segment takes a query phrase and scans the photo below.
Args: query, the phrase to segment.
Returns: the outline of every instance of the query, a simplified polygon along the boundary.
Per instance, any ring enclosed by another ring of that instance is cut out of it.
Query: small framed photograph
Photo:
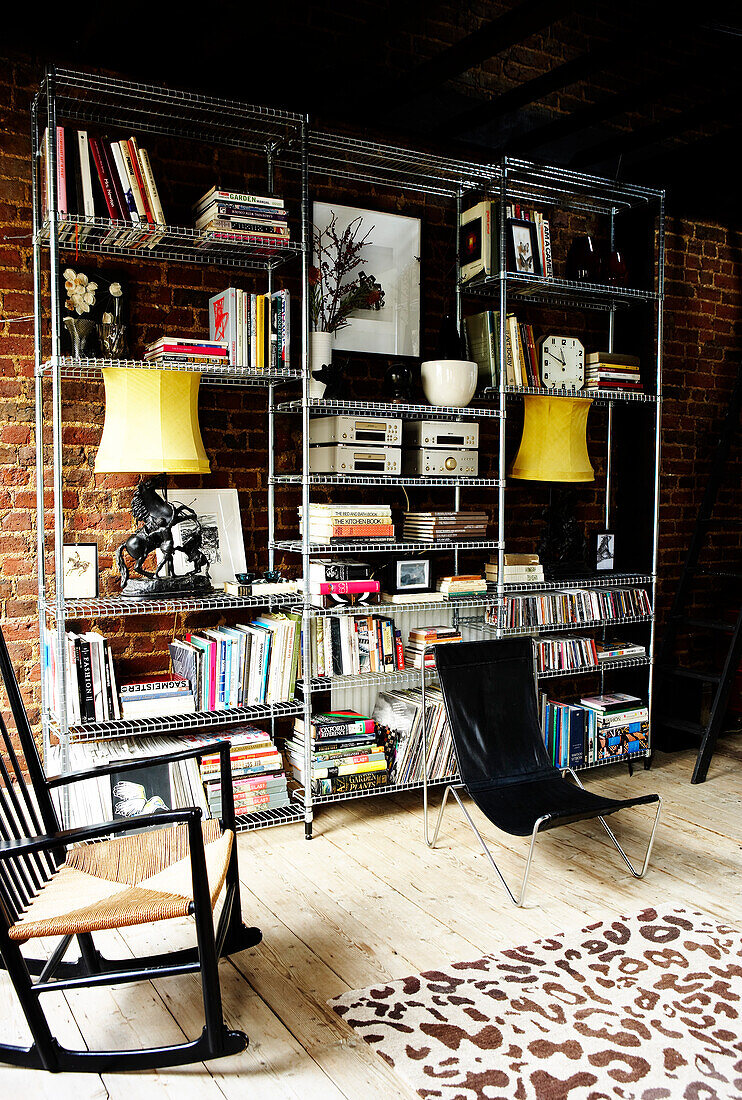
[[[390,564],[390,582],[392,586],[392,591],[396,593],[429,591],[431,586],[431,559],[398,559]]]
[[[509,218],[506,224],[506,233],[508,252],[508,264],[509,270],[519,273],[533,275],[542,275],[541,269],[537,230],[535,223],[529,221]]]
[[[63,591],[65,599],[88,599],[97,598],[99,594],[98,547],[95,543],[85,544],[63,544]]]
[[[171,493],[171,501],[186,505],[194,510],[203,530],[201,548],[208,560],[209,572],[212,584],[219,585],[226,581],[235,582],[237,573],[246,571],[246,560],[243,531],[239,507],[238,493],[236,489],[192,489]],[[177,552],[177,547],[185,541],[195,528],[188,520],[184,520],[173,528],[176,550],[173,563],[175,575],[183,575],[189,571],[190,563],[183,553]]]
[[[596,558],[595,556],[596,569],[600,571],[605,570],[614,570],[615,535],[612,532],[599,532],[596,537]]]

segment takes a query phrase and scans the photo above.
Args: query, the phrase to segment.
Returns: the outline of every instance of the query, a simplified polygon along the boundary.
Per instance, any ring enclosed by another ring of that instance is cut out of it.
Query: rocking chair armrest
[[[160,827],[166,825],[185,823],[189,825],[198,823],[202,816],[201,808],[190,807],[184,809],[163,811],[162,813],[144,815],[133,818],[120,819],[61,831],[53,834],[4,841],[0,841],[0,860],[21,855],[27,855],[55,848],[59,849],[75,843],[103,838],[112,834],[145,828]]]
[[[47,787],[52,788],[102,776],[114,772],[132,770],[153,764],[172,763],[195,757],[219,752],[222,757],[225,751],[229,754],[230,745],[228,741],[220,740],[162,755],[112,759],[107,763],[90,768],[46,778]]]

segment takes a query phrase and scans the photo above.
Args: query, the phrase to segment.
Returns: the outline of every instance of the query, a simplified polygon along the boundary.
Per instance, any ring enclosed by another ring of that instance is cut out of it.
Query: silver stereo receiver
[[[309,452],[309,469],[311,473],[364,474],[380,474],[384,475],[399,474],[401,470],[401,447],[364,448],[339,444],[324,446],[312,446]]]
[[[393,418],[365,418],[343,415],[320,417],[310,419],[309,439],[310,445],[325,444],[358,444],[378,446],[400,446],[402,439],[402,420]]]
[[[461,476],[474,477],[478,476],[478,450],[459,448],[438,448],[422,447],[404,451],[404,473],[411,476],[450,477]]]
[[[474,449],[478,447],[479,441],[479,424],[475,422],[449,422],[417,420],[405,422],[404,427],[404,442],[406,446],[444,448],[448,449],[469,448]]]

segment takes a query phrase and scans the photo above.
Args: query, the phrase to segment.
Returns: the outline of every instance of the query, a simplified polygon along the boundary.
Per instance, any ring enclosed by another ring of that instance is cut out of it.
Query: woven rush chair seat
[[[70,849],[65,862],[43,887],[17,922],[11,926],[8,933],[11,940],[22,942],[34,937],[68,935],[118,928],[190,915],[193,905],[192,873],[190,864],[187,825],[169,827]],[[229,829],[222,833],[217,819],[201,823],[212,911],[226,878],[234,835]]]

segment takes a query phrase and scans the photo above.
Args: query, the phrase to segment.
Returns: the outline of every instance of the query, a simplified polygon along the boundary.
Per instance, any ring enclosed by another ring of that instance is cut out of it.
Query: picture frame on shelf
[[[596,543],[595,566],[597,571],[612,571],[614,568],[615,556],[615,534],[611,532],[599,532],[596,536]]]
[[[527,220],[512,218],[507,218],[506,223],[506,238],[509,270],[514,273],[540,276],[542,274],[538,241],[538,233],[536,223]]]
[[[384,290],[384,305],[379,309],[354,310],[347,324],[335,332],[334,350],[416,357],[420,355],[420,281],[421,225],[420,219],[407,216],[319,202],[314,202],[312,217],[316,232],[326,229],[334,214],[336,231],[339,235],[356,219],[361,218],[358,237],[370,234],[368,243],[361,249],[362,271],[376,279]],[[351,274],[351,278],[357,275],[357,267]]]
[[[387,565],[388,575],[387,583],[389,592],[395,594],[430,591],[432,586],[431,559],[404,558],[392,561]]]
[[[63,593],[65,599],[96,599],[99,593],[98,546],[95,542],[80,544],[63,544],[62,552],[63,568]]]
[[[217,489],[198,489],[178,491],[177,498],[173,492],[172,499],[193,509],[202,528],[201,548],[208,560],[208,567],[212,585],[219,586],[227,581],[235,582],[237,573],[246,571],[245,545],[239,506],[238,491],[233,488]],[[193,525],[186,519],[172,528],[176,547],[187,539]],[[190,571],[188,559],[183,554],[176,551],[173,564],[175,576],[181,576]]]

